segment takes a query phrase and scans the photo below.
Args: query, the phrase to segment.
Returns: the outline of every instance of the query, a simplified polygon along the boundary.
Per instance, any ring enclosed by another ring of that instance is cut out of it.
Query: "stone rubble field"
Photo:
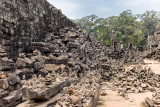
[[[150,107],[156,106],[158,107],[160,103],[160,90],[159,92],[160,75],[156,74],[149,68],[145,68],[138,66],[131,69],[125,69],[125,66],[144,64],[143,58],[136,49],[117,49],[112,46],[108,47],[94,36],[83,32],[78,26],[61,13],[61,10],[57,9],[45,0],[1,0],[0,3],[0,72],[0,107],[96,107],[99,96],[102,95],[107,96],[106,90],[100,87],[104,82],[108,82],[107,87],[118,92],[118,95],[122,96],[127,99],[128,97],[128,93],[134,93],[153,92],[153,99],[148,98],[144,99],[146,105]],[[159,49],[157,51],[147,55],[146,58],[152,58],[159,59],[158,55]]]

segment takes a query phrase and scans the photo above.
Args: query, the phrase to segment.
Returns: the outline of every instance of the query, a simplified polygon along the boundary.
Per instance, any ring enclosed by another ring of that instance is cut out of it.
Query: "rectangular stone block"
[[[44,69],[48,71],[56,71],[61,69],[61,66],[60,66],[53,64],[45,64],[45,65]]]
[[[69,80],[67,79],[64,81],[62,81],[58,83],[54,84],[55,85],[50,88],[46,88],[46,90],[40,92],[38,91],[32,91],[30,90],[26,87],[22,89],[22,92],[23,100],[45,100],[50,98],[56,94],[62,89],[63,89],[63,87],[69,86]]]

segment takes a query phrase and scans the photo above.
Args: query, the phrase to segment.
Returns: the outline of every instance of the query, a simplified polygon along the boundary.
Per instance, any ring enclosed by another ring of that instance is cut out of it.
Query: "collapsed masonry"
[[[6,51],[7,55],[9,58],[16,59],[18,54],[24,52],[24,53],[28,52],[28,48],[32,43],[33,42],[44,42],[48,32],[54,32],[53,36],[58,36],[59,34],[58,33],[60,29],[68,26],[73,27],[77,26],[67,18],[66,17],[66,16],[61,13],[61,10],[59,10],[54,7],[45,0],[1,0],[0,3],[0,32],[1,42],[2,48]],[[32,48],[36,48],[36,45],[35,47],[33,46]]]
[[[1,73],[0,78],[0,107],[11,107],[20,104],[19,106],[27,107],[30,106],[40,106],[34,103],[34,101],[45,100],[51,99],[48,103],[46,100],[45,106],[50,107],[80,106],[95,107],[96,99],[99,93],[99,83],[101,82],[101,78],[105,79],[110,79],[113,70],[121,69],[120,67],[125,63],[131,64],[132,63],[138,63],[142,61],[133,50],[127,51],[121,51],[113,50],[107,47],[102,43],[96,40],[96,38],[88,34],[84,34],[80,28],[78,27],[61,13],[62,12],[51,5],[45,0],[1,0],[0,3],[0,69]],[[52,96],[58,95],[59,91],[63,89],[63,90],[57,100],[52,100]],[[103,76],[101,77],[100,72]]]

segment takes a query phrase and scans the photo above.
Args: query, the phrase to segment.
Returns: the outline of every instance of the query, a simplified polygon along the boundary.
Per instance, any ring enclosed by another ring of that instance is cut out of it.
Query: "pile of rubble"
[[[75,84],[70,84],[72,85],[68,87],[63,90],[65,94],[60,98],[55,106],[52,107],[69,107],[67,106],[72,107],[95,107],[97,99],[100,93],[99,94],[100,89],[100,85],[99,85],[101,81],[101,75],[97,72],[99,71],[94,71],[90,73],[89,73],[77,83]]]
[[[16,105],[24,100],[30,100],[49,99],[62,89],[70,84],[69,77],[76,80],[78,77],[81,78],[85,77],[86,74],[95,70],[99,68],[99,60],[96,55],[100,55],[101,51],[94,51],[99,49],[98,42],[96,42],[96,38],[86,34],[83,34],[79,28],[73,29],[75,28],[66,28],[61,30],[60,35],[53,39],[52,37],[53,33],[48,34],[51,38],[47,38],[47,43],[41,41],[41,44],[48,44],[50,45],[44,45],[43,49],[41,45],[37,45],[34,49],[36,50],[34,51],[31,44],[30,51],[27,53],[21,53],[15,62],[5,57],[0,60],[2,65],[2,67],[8,65],[7,67],[13,67],[9,69],[1,69],[4,73],[5,79],[2,74],[0,81],[1,82],[0,87],[4,89],[0,93],[3,94],[1,98],[1,103],[2,107],[7,106]],[[48,51],[44,50],[44,49],[48,48]],[[12,71],[6,71],[10,69]],[[58,91],[52,91],[56,89]],[[17,98],[17,94],[20,96]],[[91,76],[92,72],[90,75]],[[35,42],[34,45],[35,46]]]
[[[33,42],[33,46],[35,41],[35,43],[43,41],[45,37],[48,32],[55,32],[55,36],[56,34],[58,37],[58,33],[61,28],[68,27],[76,27],[76,24],[75,24],[64,15],[62,14],[61,10],[56,8],[50,4],[47,0],[11,0],[1,0],[0,3],[0,43],[5,51],[6,51],[8,57],[14,60],[16,60],[18,55],[21,53],[25,53],[28,52],[28,47],[32,44],[29,42]]]
[[[152,59],[160,61],[159,58],[160,60],[160,49],[158,48],[155,49],[150,51],[151,52],[146,52],[146,56],[145,54],[144,58]]]
[[[97,40],[96,37],[92,36],[89,34],[84,34],[80,28],[78,27],[61,13],[62,12],[51,5],[45,0],[0,0],[0,13],[3,13],[0,16],[0,107],[8,107],[15,106],[25,101],[26,106],[30,106],[26,104],[33,103],[38,100],[48,100],[58,93],[58,92],[64,88],[64,93],[62,97],[61,96],[55,106],[88,106],[92,107],[95,106],[96,98],[98,95],[99,84],[101,80],[100,72],[104,79],[104,74],[106,79],[111,80],[112,76],[116,76],[119,81],[122,79],[118,76],[119,73],[113,71],[117,70],[121,71],[120,67],[125,63],[131,64],[132,63],[139,63],[141,60],[131,51],[117,51],[115,50],[113,51],[102,43]],[[131,73],[129,74],[124,73],[124,78],[129,75],[133,76],[134,74]],[[122,83],[119,87],[124,85]],[[50,104],[54,106],[54,104]]]
[[[113,71],[112,76],[110,80],[110,84],[107,85],[114,90],[116,90],[120,93],[118,94],[127,98],[127,93],[139,93],[151,91],[152,92],[157,92],[159,90],[160,86],[158,83],[159,83],[160,75],[153,73],[150,68],[143,68],[140,66],[136,67],[132,68],[134,69],[129,70],[125,70],[125,69],[120,72],[119,71],[114,73]]]
[[[108,55],[105,55],[99,58],[99,70],[101,73],[102,77],[104,80],[108,80],[108,81],[112,79],[112,77],[114,77],[117,73],[118,75],[120,71],[121,73],[125,66],[126,66],[138,64],[143,64],[144,62],[142,57],[140,57],[137,53],[139,52],[133,51],[125,51],[121,50],[121,51],[116,51],[116,54],[114,54],[114,51],[109,51],[105,53]],[[132,54],[135,53],[137,54]],[[117,53],[119,52],[119,54]],[[113,56],[115,57],[112,57]],[[121,57],[118,57],[119,56]]]

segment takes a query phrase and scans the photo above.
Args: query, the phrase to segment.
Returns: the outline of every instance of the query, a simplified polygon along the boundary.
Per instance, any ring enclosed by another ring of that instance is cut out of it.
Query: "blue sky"
[[[132,10],[133,13],[136,14],[145,12],[147,10],[151,10],[160,11],[160,0],[46,0],[49,1],[54,6],[59,9],[61,9],[63,14],[65,14],[68,18],[73,19],[81,18],[89,15],[94,14],[100,17],[106,18],[106,17],[119,15],[122,12],[126,10]]]

